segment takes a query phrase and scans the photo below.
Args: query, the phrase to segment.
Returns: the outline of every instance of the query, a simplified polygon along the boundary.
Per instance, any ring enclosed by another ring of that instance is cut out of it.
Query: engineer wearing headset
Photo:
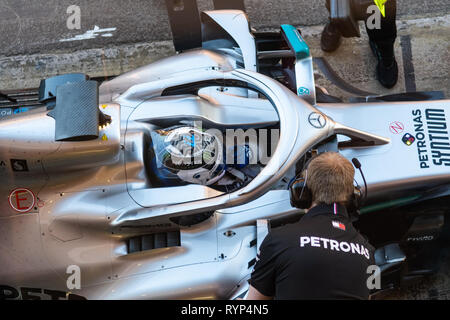
[[[290,187],[292,206],[308,210],[299,222],[273,229],[268,234],[261,245],[250,281],[250,288],[246,299],[251,300],[276,299],[369,299],[367,280],[369,276],[367,270],[370,265],[374,265],[374,249],[367,241],[352,225],[346,207],[359,207],[360,193],[353,183],[355,171],[353,165],[345,158],[336,152],[325,152],[311,159],[301,178],[294,181]]]

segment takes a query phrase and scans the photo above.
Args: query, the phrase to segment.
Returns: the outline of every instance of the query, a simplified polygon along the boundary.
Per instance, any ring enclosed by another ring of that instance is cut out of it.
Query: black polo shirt
[[[344,206],[334,205],[318,205],[309,210],[298,223],[288,225],[271,230],[262,243],[257,257],[257,261],[249,283],[263,295],[271,296],[275,299],[368,299],[369,293],[367,286],[367,279],[371,274],[366,273],[368,266],[375,264],[373,255],[374,249],[367,241],[353,226]]]

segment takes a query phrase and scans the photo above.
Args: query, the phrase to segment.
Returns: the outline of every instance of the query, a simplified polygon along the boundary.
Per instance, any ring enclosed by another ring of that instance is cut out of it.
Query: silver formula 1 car
[[[301,219],[303,211],[291,206],[288,186],[310,155],[335,150],[349,159],[358,158],[364,175],[357,172],[355,179],[365,195],[364,205],[354,216],[355,224],[377,249],[376,260],[382,271],[382,289],[393,287],[433,272],[450,198],[450,143],[449,138],[450,100],[411,101],[411,95],[359,97],[351,103],[344,103],[314,85],[313,64],[309,49],[298,30],[283,24],[279,33],[257,33],[250,29],[246,15],[242,11],[221,10],[202,13],[202,47],[177,54],[117,77],[100,85],[81,74],[63,75],[41,81],[40,97],[43,106],[30,111],[1,118],[0,126],[0,299],[233,299],[245,294],[258,247],[269,230]]]

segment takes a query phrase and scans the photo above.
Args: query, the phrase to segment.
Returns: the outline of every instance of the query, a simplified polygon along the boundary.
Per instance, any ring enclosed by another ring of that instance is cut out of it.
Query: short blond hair
[[[307,179],[306,184],[312,194],[313,202],[318,203],[332,204],[333,203],[345,203],[350,200],[350,198],[354,191],[354,178],[355,170],[350,161],[338,153],[334,152],[325,152],[312,159],[307,168]]]

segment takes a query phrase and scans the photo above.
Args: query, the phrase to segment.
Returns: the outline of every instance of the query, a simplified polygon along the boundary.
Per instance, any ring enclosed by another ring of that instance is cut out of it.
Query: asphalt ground
[[[36,1],[24,0],[0,0],[0,56],[6,56],[39,53],[57,50],[80,50],[92,48],[104,48],[110,45],[116,46],[122,44],[149,42],[172,39],[164,0],[40,0]],[[307,26],[324,24],[327,20],[328,14],[324,5],[325,0],[314,1],[308,0],[246,0],[245,5],[253,26],[257,29],[276,27],[284,23]],[[450,13],[450,0],[397,0],[398,13],[399,19],[421,17],[441,16]],[[99,36],[93,39],[82,41],[73,41],[61,42],[62,39],[68,39],[92,29],[96,26],[103,28],[116,28],[111,37]],[[81,29],[68,30],[67,21],[70,16],[66,11],[72,4],[80,7],[80,15]],[[199,10],[206,10],[214,8],[212,0],[198,0]]]

